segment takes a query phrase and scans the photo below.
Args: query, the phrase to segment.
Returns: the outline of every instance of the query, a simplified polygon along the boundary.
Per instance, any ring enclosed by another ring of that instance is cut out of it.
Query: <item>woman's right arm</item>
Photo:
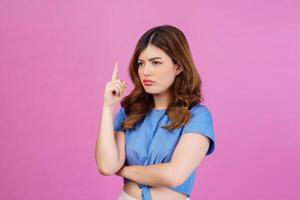
[[[102,115],[100,124],[99,131],[96,143],[96,161],[98,170],[101,174],[106,175],[112,175],[116,172],[122,167],[125,160],[125,136],[124,132],[114,132],[114,128],[113,124],[114,118],[114,111],[117,104],[121,99],[125,93],[126,83],[118,79],[117,78],[118,66],[116,62],[111,82],[110,80],[105,87],[104,101],[102,109]]]
[[[124,149],[125,139],[124,132],[120,133],[113,131],[113,121],[114,111],[112,108],[103,106],[102,112],[102,116],[99,134],[98,135],[96,147],[96,160],[98,169],[101,174],[106,175],[111,175],[118,171],[122,167],[125,160],[125,153]]]

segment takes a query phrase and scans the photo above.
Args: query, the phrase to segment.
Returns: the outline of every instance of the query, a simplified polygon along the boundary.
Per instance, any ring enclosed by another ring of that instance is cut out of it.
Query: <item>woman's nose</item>
[[[151,70],[149,65],[145,65],[143,70],[143,74],[146,75],[147,75],[151,74]]]

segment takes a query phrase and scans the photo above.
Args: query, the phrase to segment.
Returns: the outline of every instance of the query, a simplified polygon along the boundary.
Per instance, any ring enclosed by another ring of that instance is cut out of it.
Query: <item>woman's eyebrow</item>
[[[157,59],[161,59],[161,57],[154,57],[147,60],[150,61]],[[142,59],[138,59],[140,61],[144,61]]]

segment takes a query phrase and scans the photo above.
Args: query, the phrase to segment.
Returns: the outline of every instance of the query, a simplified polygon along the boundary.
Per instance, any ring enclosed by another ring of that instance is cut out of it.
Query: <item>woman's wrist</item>
[[[114,113],[115,107],[103,105],[102,108],[102,112]]]
[[[124,165],[120,170],[116,172],[116,175],[120,176],[125,177],[128,169],[128,168],[129,167]]]

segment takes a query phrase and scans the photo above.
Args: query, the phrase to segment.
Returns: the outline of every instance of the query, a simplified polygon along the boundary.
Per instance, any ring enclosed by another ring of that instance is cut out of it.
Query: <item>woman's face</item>
[[[149,44],[142,52],[138,58],[138,71],[139,77],[141,81],[146,92],[152,94],[161,94],[168,91],[168,89],[172,84],[175,78],[175,76],[181,72],[181,69],[178,68],[176,64],[173,64],[172,60],[164,51],[157,47],[153,45]],[[147,80],[154,81],[152,82],[143,82]]]

